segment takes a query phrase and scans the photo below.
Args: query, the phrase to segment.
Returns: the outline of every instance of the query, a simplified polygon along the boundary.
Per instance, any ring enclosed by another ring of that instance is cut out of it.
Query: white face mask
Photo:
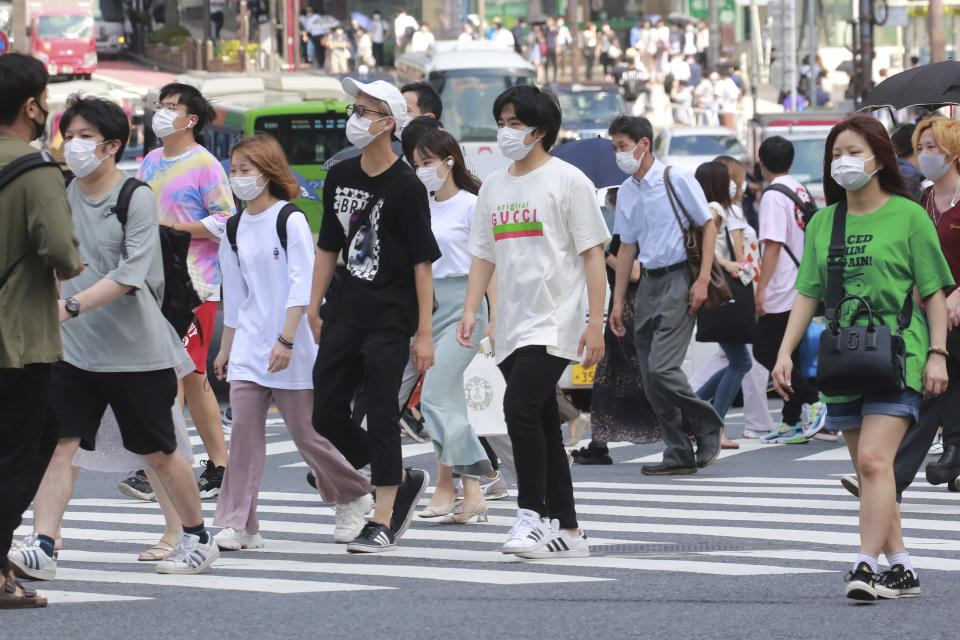
[[[369,130],[373,123],[386,119],[386,116],[375,120],[371,120],[354,115],[348,119],[346,126],[346,137],[353,145],[360,149],[364,148],[368,145],[379,135],[385,131],[385,129],[376,134],[371,134]]]
[[[449,160],[439,165],[430,167],[428,166],[420,167],[416,172],[417,177],[421,180],[429,193],[434,193],[440,190],[444,186],[447,177],[452,170],[453,160]],[[442,166],[447,166],[447,170],[441,178],[439,172]]]
[[[531,127],[525,130],[519,130],[504,126],[498,129],[497,141],[500,149],[504,156],[510,160],[517,161],[521,160],[528,155],[531,150],[539,141],[539,139],[535,139],[529,144],[524,143],[525,137],[535,131],[536,127]]]
[[[843,188],[850,191],[855,191],[860,189],[867,185],[879,169],[874,170],[874,172],[867,174],[864,168],[867,161],[876,157],[864,158],[849,156],[842,156],[831,161],[831,177]]]
[[[946,162],[947,158],[947,153],[936,154],[923,152],[917,155],[919,168],[924,177],[933,181],[939,180],[950,169],[950,163]]]
[[[187,129],[193,126],[192,120],[184,127],[178,129],[174,127],[173,122],[182,115],[175,112],[169,109],[159,109],[153,116],[151,123],[152,128],[156,136],[162,139],[180,131]]]
[[[63,148],[65,160],[70,171],[78,178],[83,178],[94,172],[100,165],[104,158],[97,157],[95,152],[96,147],[107,142],[106,141],[99,143],[88,139],[74,138],[67,142]]]
[[[262,174],[255,176],[230,176],[230,182],[231,188],[235,196],[241,200],[248,202],[255,199],[263,192],[267,185],[266,181],[261,185],[257,183]]]
[[[633,150],[618,152],[616,154],[616,163],[620,170],[629,175],[635,174],[640,168],[646,152],[644,150],[639,159],[634,157],[634,153],[637,147],[635,146]]]

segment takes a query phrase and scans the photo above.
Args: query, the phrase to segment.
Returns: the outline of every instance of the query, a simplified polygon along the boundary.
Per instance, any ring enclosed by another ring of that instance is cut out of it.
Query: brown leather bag
[[[681,229],[687,254],[687,265],[693,281],[699,278],[702,258],[702,237],[701,228],[696,225],[675,190],[669,176],[671,167],[665,168],[664,177],[668,198],[677,221]],[[703,305],[706,309],[718,307],[731,301],[733,296],[724,271],[713,255],[710,281],[708,287],[707,298]],[[682,211],[688,222],[688,227],[684,228],[678,213],[678,209]]]

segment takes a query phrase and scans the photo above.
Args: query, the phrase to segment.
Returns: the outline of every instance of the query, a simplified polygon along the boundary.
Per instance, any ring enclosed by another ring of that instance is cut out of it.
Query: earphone
[[[446,163],[448,165],[446,166],[452,167],[454,164],[454,160],[452,159],[448,159]]]

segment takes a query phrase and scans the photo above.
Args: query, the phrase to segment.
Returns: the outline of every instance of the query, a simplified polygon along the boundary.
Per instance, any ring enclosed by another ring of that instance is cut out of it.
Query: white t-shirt
[[[760,240],[764,249],[768,241],[779,242],[789,247],[798,260],[802,258],[804,249],[804,231],[797,222],[802,219],[802,213],[789,197],[775,191],[768,191],[762,197],[759,208]],[[784,248],[780,253],[775,270],[767,286],[764,308],[767,313],[783,313],[791,310],[797,293],[794,287],[799,268]],[[809,196],[801,184],[789,176],[782,176],[773,180],[773,184],[783,184],[795,191],[802,200],[808,200]]]
[[[496,361],[500,363],[520,346],[545,345],[549,354],[576,361],[579,340],[585,328],[586,316],[584,263],[579,253],[598,245],[604,245],[611,239],[596,199],[594,185],[579,169],[557,158],[553,158],[525,176],[511,176],[505,168],[487,176],[478,196],[469,245],[472,255],[495,264],[497,281]]]
[[[741,208],[738,213],[734,207],[724,210],[720,204],[716,202],[710,202],[709,205],[712,211],[721,215],[722,223],[719,227],[715,247],[715,254],[729,261],[736,261],[736,255],[731,255],[727,240],[727,231],[731,232],[744,229],[749,226],[744,219]]]
[[[467,191],[461,189],[453,197],[441,202],[430,197],[431,228],[442,255],[432,266],[434,279],[468,276],[473,257],[468,249],[470,230],[474,217],[477,196]]]
[[[314,259],[312,235],[305,215],[293,213],[287,220],[287,251],[282,249],[276,230],[276,222],[280,209],[288,203],[282,200],[260,214],[252,215],[244,211],[239,224],[237,235],[238,252],[234,253],[225,232],[219,250],[223,288],[224,324],[236,329],[228,365],[227,381],[240,380],[254,382],[266,387],[291,390],[312,388],[312,371],[317,351],[306,315],[302,317],[293,340],[294,346],[290,364],[286,369],[275,373],[268,373],[269,356],[285,323],[286,310],[290,307],[309,305]]]

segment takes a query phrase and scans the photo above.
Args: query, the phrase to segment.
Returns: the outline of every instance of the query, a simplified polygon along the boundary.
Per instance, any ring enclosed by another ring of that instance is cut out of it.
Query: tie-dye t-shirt
[[[163,148],[156,149],[147,154],[136,176],[150,185],[157,199],[159,220],[170,224],[181,223],[202,222],[209,231],[220,238],[224,232],[227,218],[236,212],[229,180],[222,166],[210,152],[199,144],[176,158],[163,158]],[[206,282],[218,290],[220,279],[218,260],[219,240],[194,237],[191,241],[189,259],[201,269]]]

